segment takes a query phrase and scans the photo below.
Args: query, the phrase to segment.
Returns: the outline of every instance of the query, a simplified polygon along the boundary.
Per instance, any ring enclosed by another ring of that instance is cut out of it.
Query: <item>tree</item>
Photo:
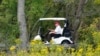
[[[17,10],[18,17],[18,21],[20,33],[21,46],[20,46],[22,50],[26,50],[27,48],[28,38],[28,34],[26,25],[25,14],[24,10],[25,8],[25,0],[18,0],[18,12]]]
[[[81,21],[81,17],[84,6],[85,2],[87,1],[85,0],[79,0],[79,3],[76,11],[75,20],[73,24],[72,29],[74,30],[73,35],[73,41],[76,41],[78,37],[77,34],[79,33],[77,31],[80,25]]]

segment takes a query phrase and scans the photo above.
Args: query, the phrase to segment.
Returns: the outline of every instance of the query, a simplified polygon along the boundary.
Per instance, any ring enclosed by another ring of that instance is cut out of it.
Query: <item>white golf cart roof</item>
[[[42,20],[55,20],[53,21],[60,20],[66,20],[66,18],[42,18],[38,19],[41,21]]]

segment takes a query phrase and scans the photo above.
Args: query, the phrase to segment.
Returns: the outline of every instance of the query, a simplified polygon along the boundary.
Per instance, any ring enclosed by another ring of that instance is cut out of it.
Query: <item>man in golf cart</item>
[[[60,25],[59,21],[55,21],[55,23],[54,23],[56,28],[54,29],[49,29],[50,32],[49,33],[47,38],[50,43],[51,38],[53,37],[57,38],[61,36],[62,34],[62,30],[63,30]]]

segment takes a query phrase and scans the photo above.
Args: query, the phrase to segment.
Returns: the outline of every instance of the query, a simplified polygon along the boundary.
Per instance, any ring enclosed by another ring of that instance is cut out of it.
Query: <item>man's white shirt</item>
[[[54,34],[62,34],[62,30],[63,31],[61,27],[62,26],[58,26],[55,28],[55,32],[57,33]]]

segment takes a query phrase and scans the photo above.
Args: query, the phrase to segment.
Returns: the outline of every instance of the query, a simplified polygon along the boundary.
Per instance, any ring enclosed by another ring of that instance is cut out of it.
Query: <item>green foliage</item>
[[[79,48],[76,49],[72,48],[64,48],[63,46],[59,45],[50,45],[48,46],[43,44],[41,41],[37,40],[34,41],[33,39],[30,43],[29,41],[30,45],[30,48],[29,46],[28,52],[24,50],[17,50],[16,52],[16,46],[12,46],[10,47],[10,51],[9,55],[12,56],[16,55],[17,56],[35,56],[33,55],[38,56],[71,56],[69,55],[74,56],[99,56],[100,50],[100,45],[98,44],[96,48],[93,48],[93,45],[87,45],[87,47],[83,47],[82,45],[84,44],[82,42],[80,46],[79,47]],[[6,55],[5,52],[0,52],[0,54],[1,56],[5,56]]]
[[[94,0],[94,4],[100,5],[100,0]]]
[[[31,31],[32,31],[32,34],[34,34],[34,32],[36,33],[35,31],[36,29],[34,31],[31,30],[33,29],[33,26],[35,23],[40,17],[65,17],[68,16],[68,18],[71,18],[72,21],[75,15],[75,12],[77,8],[77,5],[78,5],[78,0],[75,1],[75,0],[64,0],[64,2],[62,4],[56,3],[53,2],[53,0],[27,0],[25,1],[25,13],[26,13],[27,27],[28,27],[28,32],[30,34]],[[15,42],[14,42],[14,39],[16,39],[16,36],[18,38],[19,37],[19,29],[18,29],[18,24],[17,24],[17,0],[2,0],[2,2],[0,3],[0,42],[3,42],[4,41],[5,43],[8,43],[8,44],[14,44]],[[97,39],[96,37],[99,37],[99,33],[96,27],[96,24],[93,23],[94,19],[98,17],[100,17],[100,13],[99,13],[100,12],[100,2],[99,2],[100,0],[88,0],[87,3],[85,5],[83,10],[83,13],[82,16],[84,19],[82,19],[84,21],[84,24],[83,25],[85,25],[85,27],[83,27],[79,31],[80,32],[80,38],[79,38],[79,41],[81,42],[81,41],[86,43],[89,43],[90,44],[94,42],[99,41],[99,40],[96,40]],[[44,22],[45,24],[44,25],[46,25],[47,24],[47,22]],[[96,32],[96,35],[93,35],[93,33],[95,33]],[[51,27],[52,25],[50,24],[50,26],[49,27]],[[60,10],[57,9],[62,8]],[[65,7],[66,7],[66,10],[65,10]],[[51,8],[48,10],[48,8]],[[66,11],[68,14],[66,14]],[[66,5],[68,6],[66,7]],[[38,26],[36,28],[38,28]],[[46,28],[46,27],[43,27]],[[47,11],[48,11],[48,12]],[[47,12],[47,13],[46,12]],[[92,23],[92,24],[91,23]],[[33,36],[32,36],[33,37]],[[95,39],[96,38],[96,39]]]
[[[16,13],[17,9],[17,2],[13,0],[3,0],[1,4],[0,5],[0,13],[1,11],[0,16],[0,32],[2,35],[0,38],[1,40],[0,41],[4,43],[6,43],[7,46],[11,46],[9,45],[14,44],[14,40],[13,42],[12,40],[16,39],[16,35],[17,35],[19,31],[18,32],[17,18],[17,11]]]
[[[93,22],[92,21],[92,25],[91,23],[89,27],[84,27],[79,30],[80,36],[79,41],[82,41],[88,44],[95,44],[100,43],[99,40],[96,39],[99,39],[99,34],[100,34],[97,28],[97,25],[100,19],[100,18],[95,18]]]
[[[76,1],[74,0],[64,0],[65,3],[70,4],[74,3]]]

